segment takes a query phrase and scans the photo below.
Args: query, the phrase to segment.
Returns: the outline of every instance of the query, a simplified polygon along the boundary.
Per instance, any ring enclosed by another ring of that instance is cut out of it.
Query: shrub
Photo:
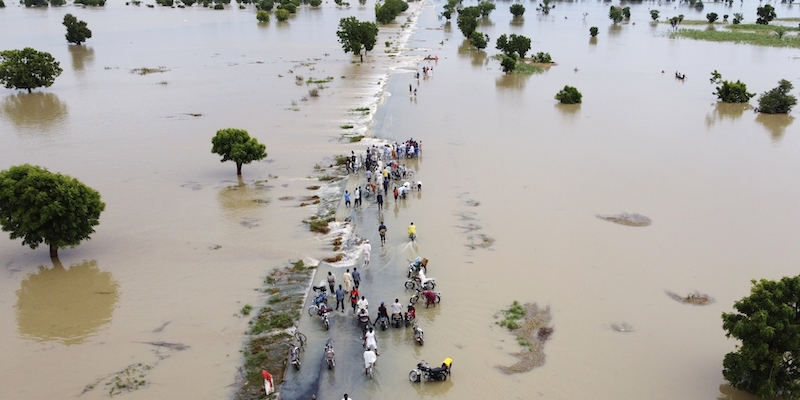
[[[224,9],[224,5],[220,3],[216,3],[218,4],[215,4],[213,8],[216,10],[222,10]]]
[[[797,102],[796,97],[788,93],[793,89],[792,83],[782,78],[779,82],[779,86],[763,93],[758,100],[759,106],[758,111],[762,113],[773,114],[788,114]]]
[[[408,3],[403,0],[386,0],[383,5],[377,4],[375,5],[376,19],[378,23],[387,24],[393,21],[397,15],[404,11],[408,9]]]
[[[283,22],[288,20],[290,13],[288,10],[284,9],[279,9],[275,11],[275,18],[279,21]]]
[[[274,2],[271,0],[259,0],[256,4],[256,8],[260,10],[268,11],[272,10],[274,6]]]
[[[494,3],[485,0],[480,2],[477,6],[480,12],[480,16],[483,17],[488,17],[490,14],[496,7]]]
[[[709,22],[711,24],[718,20],[718,14],[713,12],[711,13],[706,14],[706,18]]]
[[[624,17],[623,15],[623,11],[619,8],[620,7],[610,6],[608,18],[612,20],[614,24],[616,24],[622,21]]]
[[[757,24],[766,25],[775,18],[777,17],[774,7],[768,4],[764,5],[766,6],[756,8],[758,17],[756,21]]]
[[[651,10],[650,13],[651,18],[653,21],[657,21],[659,18],[659,14],[660,14],[658,10]]]
[[[479,49],[483,49],[486,48],[489,41],[489,36],[478,31],[474,31],[469,38],[470,44]]]
[[[280,4],[277,8],[285,10],[292,14],[296,13],[297,6],[293,3],[289,2],[291,3]]]
[[[712,77],[709,81],[713,84],[715,83],[719,85],[713,94],[717,96],[720,101],[728,103],[747,103],[756,93],[748,93],[747,90],[746,85],[740,81],[733,82],[725,80],[722,80],[721,74],[715,70],[712,73]]]
[[[532,61],[536,63],[553,63],[552,59],[549,53],[541,52],[539,52],[532,56]]]
[[[505,55],[502,55],[501,64],[502,69],[504,73],[508,74],[514,71],[515,67],[516,69],[517,60],[515,56],[511,56],[507,55],[503,54]]]
[[[596,37],[598,35],[599,31],[598,27],[591,27],[590,29],[590,33],[591,37]]]
[[[555,99],[559,100],[563,104],[578,104],[582,102],[582,94],[574,87],[566,86],[556,94]]]
[[[309,3],[311,7],[318,7],[322,4],[322,0],[309,0]]]
[[[510,10],[511,14],[515,17],[518,17],[523,15],[525,11],[525,7],[521,4],[514,4],[510,6]]]
[[[733,13],[734,17],[732,22],[736,25],[740,24],[743,20],[744,18],[742,13]]]
[[[630,7],[625,7],[622,9],[622,13],[625,19],[628,20],[632,17],[631,16]]]
[[[4,8],[6,7],[4,2],[2,1],[4,0],[0,0],[0,8]]]
[[[257,11],[256,17],[259,22],[269,22],[270,18],[270,16],[268,12],[263,10],[258,10],[260,11]]]

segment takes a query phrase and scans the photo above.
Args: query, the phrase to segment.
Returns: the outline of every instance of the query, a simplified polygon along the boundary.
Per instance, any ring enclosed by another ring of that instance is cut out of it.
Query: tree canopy
[[[555,95],[555,99],[559,100],[563,104],[578,104],[582,102],[582,94],[574,87],[567,85]]]
[[[87,39],[92,37],[92,32],[87,26],[87,22],[78,20],[73,14],[66,14],[63,20],[63,24],[66,28],[67,32],[65,36],[67,41],[74,44],[79,45],[87,40]]]
[[[735,388],[753,393],[760,398],[773,398],[781,395],[786,399],[800,399],[800,370],[794,357],[800,353],[800,276],[797,277],[785,277],[778,281],[765,280],[753,281],[750,295],[734,303],[735,313],[722,313],[723,327],[728,338],[732,337],[741,341],[736,351],[725,355],[723,363],[723,377]]]
[[[769,4],[767,4],[762,7],[757,7],[757,17],[756,24],[767,25],[771,21],[777,17],[774,7]]]
[[[386,24],[392,22],[395,18],[398,15],[409,8],[407,1],[402,0],[385,0],[382,5],[378,4],[375,5],[376,19],[379,23]]]
[[[232,161],[236,162],[237,171],[237,175],[241,175],[242,165],[263,159],[267,156],[265,149],[265,145],[258,142],[256,138],[251,138],[246,130],[231,128],[217,130],[216,136],[212,138],[212,153],[218,154],[222,156],[221,162]]]
[[[797,102],[795,95],[788,94],[793,88],[792,83],[785,79],[781,79],[778,86],[764,93],[759,97],[758,102],[759,104],[758,111],[762,113],[775,114],[788,114]]]
[[[713,84],[718,84],[716,90],[713,94],[717,96],[720,101],[728,103],[747,103],[756,94],[747,92],[747,88],[745,84],[740,81],[733,82],[725,80],[722,80],[721,74],[716,70],[712,72],[712,77],[709,81]]]
[[[514,4],[510,6],[510,10],[511,14],[515,17],[518,17],[523,15],[525,11],[525,7],[521,4]]]
[[[376,44],[378,32],[378,28],[375,23],[367,21],[358,21],[355,16],[340,19],[339,27],[336,33],[345,53],[351,53],[361,55],[362,49],[366,51],[371,51]]]
[[[610,6],[609,15],[609,19],[611,19],[615,25],[620,22],[624,19],[623,11],[622,8],[614,6]]]
[[[509,36],[502,34],[496,41],[496,48],[511,57],[515,52],[520,58],[524,58],[526,53],[531,49],[531,39],[521,35],[512,34]]]
[[[59,62],[54,59],[52,55],[46,52],[39,52],[32,48],[27,47],[21,50],[12,50],[0,51],[0,80],[6,88],[13,89],[22,89],[26,90],[30,93],[32,89],[40,87],[50,87],[54,82],[56,77],[60,75],[63,71],[60,67]]]
[[[50,172],[45,168],[25,164],[0,172],[0,225],[3,231],[10,232],[10,239],[23,238],[22,244],[27,245],[34,249],[43,243],[50,245],[50,257],[57,257],[58,249],[77,246],[81,241],[90,239],[90,235],[95,232],[94,227],[99,224],[99,217],[105,206],[100,197],[99,193],[72,177]]]

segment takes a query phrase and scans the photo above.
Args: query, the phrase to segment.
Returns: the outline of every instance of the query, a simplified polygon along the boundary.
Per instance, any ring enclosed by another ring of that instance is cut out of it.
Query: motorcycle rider
[[[364,353],[365,371],[366,375],[371,364],[373,366],[376,366],[377,356],[375,352],[370,348],[368,348]]]
[[[364,336],[364,345],[366,349],[374,349],[376,355],[379,356],[375,334],[376,333],[372,327],[370,327]]]
[[[411,321],[415,319],[415,307],[412,305],[414,304],[409,303],[407,309],[406,316],[406,321]]]
[[[387,309],[384,302],[381,302],[381,304],[378,309],[378,315],[376,318],[374,325],[377,325],[377,322],[382,318],[380,317],[385,317],[388,322],[389,318],[387,310]]]
[[[402,305],[397,298],[394,303],[391,305],[392,315],[392,320],[397,319],[403,320],[402,319]]]
[[[365,296],[361,296],[361,298],[357,303],[357,308],[360,309],[364,309],[364,310],[368,309],[368,302],[365,298]]]
[[[412,221],[409,226],[407,231],[409,236],[409,240],[410,238],[412,242],[415,241],[416,233],[417,235],[416,228],[416,227]]]

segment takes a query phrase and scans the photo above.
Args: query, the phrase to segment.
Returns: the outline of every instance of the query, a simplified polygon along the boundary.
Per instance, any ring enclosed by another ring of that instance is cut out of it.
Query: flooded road
[[[387,277],[403,275],[406,259],[426,256],[445,296],[440,308],[424,310],[426,346],[413,347],[410,330],[379,332],[382,354],[374,381],[364,383],[360,347],[351,318],[336,316],[332,324],[338,363],[334,372],[321,371],[324,342],[320,321],[304,317],[300,327],[311,338],[299,378],[310,382],[318,365],[320,394],[337,399],[347,390],[355,398],[555,398],[749,399],[724,385],[721,360],[736,344],[724,338],[720,316],[749,291],[749,280],[797,274],[799,142],[793,116],[768,116],[717,104],[708,77],[713,69],[761,94],[783,78],[797,82],[797,50],[668,39],[666,25],[650,26],[647,8],[700,20],[706,12],[743,13],[754,20],[756,1],[727,8],[708,3],[702,13],[678,5],[632,4],[632,21],[612,28],[605,3],[562,3],[547,17],[537,16],[531,2],[522,22],[513,21],[504,2],[478,28],[493,40],[503,32],[531,36],[533,52],[549,51],[557,65],[538,76],[504,77],[497,62],[465,46],[455,23],[437,19],[442,2],[426,2],[406,52],[395,58],[384,53],[384,37],[362,66],[340,51],[334,34],[339,17],[372,18],[374,6],[303,8],[286,24],[257,25],[252,10],[137,8],[114,3],[96,10],[71,7],[33,10],[12,6],[0,10],[0,22],[16,34],[0,37],[2,49],[30,46],[53,54],[65,70],[53,87],[30,94],[0,91],[0,169],[27,162],[74,176],[100,192],[107,206],[92,240],[60,253],[62,266],[52,264],[45,249],[32,251],[17,241],[1,240],[0,323],[0,399],[25,399],[77,397],[87,384],[136,362],[154,364],[147,389],[125,394],[129,398],[229,398],[247,320],[236,315],[244,304],[262,305],[267,297],[255,291],[270,269],[297,258],[328,256],[331,248],[299,222],[315,212],[295,199],[312,194],[314,165],[365,146],[342,143],[340,125],[351,124],[364,131],[373,120],[350,110],[373,106],[375,136],[393,140],[422,139],[425,156],[418,167],[423,193],[404,204],[389,202],[383,214],[390,233],[386,251],[373,250],[373,263],[364,278],[372,305],[406,294]],[[555,331],[545,348],[546,365],[528,373],[506,376],[494,366],[513,364],[516,339],[495,324],[494,314],[515,300],[551,306]],[[267,146],[268,160],[244,166],[242,183],[236,180],[235,167],[210,153],[210,137],[225,126],[245,129]],[[406,375],[420,358],[436,364],[449,355],[455,359],[452,381],[412,385]],[[80,50],[66,44],[60,19],[69,11],[88,23],[94,37]],[[594,217],[623,212],[644,214],[654,222],[648,227],[625,227]],[[407,65],[429,53],[440,56],[432,77],[416,81]],[[709,293],[717,302],[705,307],[683,306],[663,291]],[[354,215],[358,234],[377,240],[374,205]],[[579,88],[585,100],[580,106],[559,107],[553,97],[565,84]],[[296,77],[333,78],[316,99],[302,100],[312,86],[295,84]],[[181,342],[191,348],[168,355],[140,342]],[[405,226],[412,221],[420,227],[417,248],[403,247]],[[479,233],[496,241],[488,249],[472,248]],[[798,9],[776,5],[779,17],[798,17]],[[160,67],[166,72],[137,76],[131,69]],[[57,313],[53,304],[92,304]],[[635,332],[613,332],[613,323],[630,323]],[[100,388],[80,396],[87,399],[107,397]],[[588,37],[590,26],[601,28],[595,44]],[[672,78],[677,69],[688,76],[684,82]],[[416,97],[407,95],[409,82],[419,90]]]

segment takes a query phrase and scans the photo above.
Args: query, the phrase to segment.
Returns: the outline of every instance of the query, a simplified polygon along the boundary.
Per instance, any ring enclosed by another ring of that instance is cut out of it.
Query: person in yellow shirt
[[[411,241],[415,241],[416,236],[417,232],[416,231],[416,227],[413,222],[411,222],[408,228],[408,232],[409,238]]]

